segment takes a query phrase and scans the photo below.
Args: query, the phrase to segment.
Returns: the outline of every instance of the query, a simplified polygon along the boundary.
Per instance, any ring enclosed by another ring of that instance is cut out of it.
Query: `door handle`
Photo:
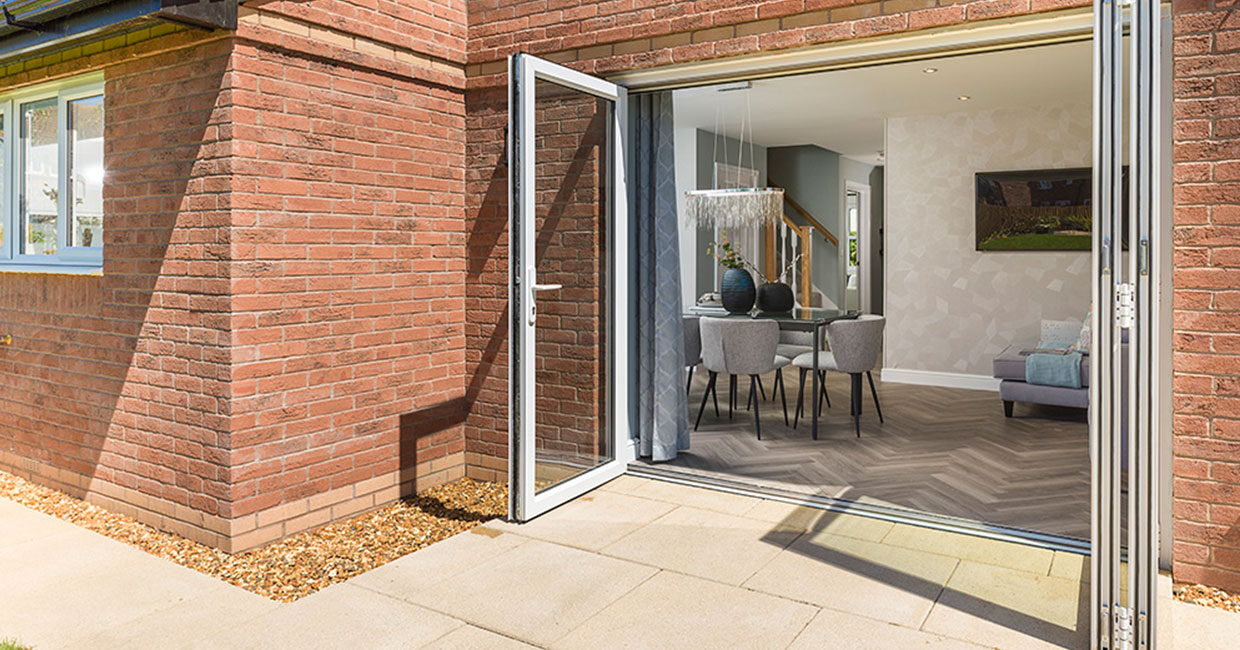
[[[535,270],[531,265],[526,271],[527,286],[531,287],[528,302],[527,321],[530,326],[535,326],[537,313],[535,294],[540,291],[549,291],[562,289],[562,284],[539,284],[535,282]]]

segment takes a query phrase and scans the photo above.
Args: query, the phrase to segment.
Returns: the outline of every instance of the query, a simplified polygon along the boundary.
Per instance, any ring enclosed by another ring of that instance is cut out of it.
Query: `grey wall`
[[[695,153],[696,189],[710,189],[714,187],[714,166],[716,162],[737,165],[758,170],[759,186],[765,186],[767,182],[767,148],[758,145],[742,144],[739,140],[725,136],[719,136],[707,130],[696,129]],[[713,227],[698,228],[696,236],[696,296],[713,291],[717,263],[713,256],[705,252],[714,235]],[[751,260],[761,268],[760,251],[753,251]]]
[[[1090,252],[980,252],[975,249],[975,172],[1082,167],[1091,165],[1092,119],[1090,104],[1062,106],[1035,106],[888,119],[886,130],[886,314],[885,368],[990,376],[993,355],[1009,344],[1037,342],[1042,319],[1083,319],[1091,301]]]
[[[871,170],[868,183],[871,188],[871,232],[869,233],[873,258],[871,262],[871,312],[879,314],[884,314],[884,235],[885,231],[884,216],[884,167],[878,166]]]
[[[838,153],[812,145],[801,145],[788,147],[771,147],[767,153],[768,168],[772,181],[781,185],[791,197],[845,245],[846,240],[841,227],[842,219],[841,158]],[[815,235],[812,255],[814,283],[831,302],[843,305],[843,268],[839,248]],[[790,207],[785,210],[794,221],[802,221]]]

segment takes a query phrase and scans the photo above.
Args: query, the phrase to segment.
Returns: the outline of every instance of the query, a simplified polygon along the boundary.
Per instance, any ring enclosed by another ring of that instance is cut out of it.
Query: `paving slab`
[[[0,609],[0,634],[20,638],[23,643],[40,648],[74,647],[74,640],[89,634],[109,629],[208,594],[224,597],[235,589],[219,580],[190,570],[127,545],[58,520],[65,531],[0,550],[0,593],[4,593],[4,604]],[[23,514],[18,521],[38,521],[39,517],[28,517]]]
[[[424,646],[425,650],[531,650],[537,647],[522,642],[490,631],[467,624],[457,628],[444,636]]]
[[[92,648],[158,648],[170,650],[194,647],[200,640],[218,635],[225,626],[240,625],[280,608],[283,604],[221,582],[218,588],[209,589],[197,596],[94,633],[88,633],[68,643],[69,647]]]
[[[934,650],[977,650],[984,647],[970,643],[933,634],[849,613],[823,609],[789,647],[789,650],[816,650],[824,648],[880,648],[905,649],[924,648]]]
[[[1087,616],[1089,593],[1087,584],[1074,580],[1025,572],[964,560],[953,574],[922,627],[924,631],[966,640],[983,645],[1015,650],[1026,648],[1080,648],[1089,646],[1089,622]]]
[[[915,629],[921,624],[957,565],[957,560],[940,555],[839,536],[820,534],[800,538],[744,583],[746,587],[767,593],[906,626]]]
[[[660,572],[591,618],[554,644],[555,648],[569,649],[626,648],[650,648],[695,650],[699,648],[785,648],[815,615],[818,608],[678,573]]]
[[[745,517],[778,524],[786,528],[851,537],[873,541],[880,541],[895,525],[890,522],[872,518],[796,505],[784,502],[767,499],[757,504],[754,508],[744,513]]]
[[[1017,570],[1047,575],[1050,570],[1054,556],[1054,551],[1021,544],[1017,544],[974,536],[947,532],[924,527],[905,524],[898,524],[882,539],[883,543],[926,551],[986,564],[991,564]]]
[[[7,548],[28,542],[66,533],[66,522],[51,516],[30,509],[17,502],[4,498],[0,498],[0,521],[11,521],[20,518],[21,525],[7,526],[0,536],[0,552]],[[68,525],[76,530],[76,526]]]
[[[761,499],[708,489],[695,487],[660,480],[644,480],[639,484],[635,484],[626,493],[635,496],[663,501],[682,506],[687,506],[735,515],[742,515],[757,505]]]
[[[776,524],[694,507],[680,507],[603,549],[604,554],[739,586],[802,533],[798,530],[781,528]]]
[[[546,645],[556,640],[655,574],[657,570],[650,567],[538,540],[531,540],[488,560],[448,581],[440,582],[408,596],[411,601],[493,631],[538,645]]]
[[[436,584],[453,578],[526,542],[527,538],[507,533],[484,526],[479,526],[409,554],[350,579],[347,583],[406,600]]]
[[[1170,637],[1173,642],[1172,647],[1178,649],[1213,650],[1233,650],[1240,646],[1240,614],[1179,601],[1166,599],[1160,602],[1160,607],[1168,610],[1170,621]]]
[[[488,527],[498,530],[590,550],[598,550],[668,513],[677,506],[667,502],[636,497],[614,492],[595,491],[559,507],[529,522],[519,523],[496,521],[488,523]]]
[[[350,648],[385,649],[414,648],[431,643],[463,625],[461,621],[400,600],[349,584],[337,584],[238,625],[230,625],[219,633],[196,640],[189,647],[204,650],[227,648],[231,650],[325,649]]]

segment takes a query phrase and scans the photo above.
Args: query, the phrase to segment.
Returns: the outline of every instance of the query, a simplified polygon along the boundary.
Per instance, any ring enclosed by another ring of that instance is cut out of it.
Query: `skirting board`
[[[968,374],[894,368],[883,368],[881,375],[882,381],[887,382],[945,387],[998,392],[1000,380],[990,376]]]

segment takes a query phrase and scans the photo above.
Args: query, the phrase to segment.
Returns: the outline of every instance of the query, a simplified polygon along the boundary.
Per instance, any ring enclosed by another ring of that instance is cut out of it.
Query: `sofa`
[[[1089,408],[1090,370],[1091,355],[1085,353],[1080,364],[1081,388],[1073,388],[1030,384],[1026,382],[1025,364],[1027,356],[1020,353],[1037,348],[1037,341],[1031,341],[1026,343],[1015,343],[1003,349],[993,360],[993,376],[1000,381],[1000,395],[1004,406],[1005,416],[1012,417],[1014,404],[1018,402],[1085,409]],[[1127,331],[1121,341],[1122,375],[1120,385],[1127,378]]]
[[[1014,403],[1018,402],[1077,408],[1089,408],[1090,356],[1084,355],[1080,364],[1081,380],[1081,388],[1075,388],[1030,384],[1025,381],[1026,375],[1025,365],[1027,356],[1020,353],[1038,347],[1035,342],[1011,344],[993,358],[993,376],[1000,381],[1000,393],[1006,417],[1012,417],[1013,413]]]

